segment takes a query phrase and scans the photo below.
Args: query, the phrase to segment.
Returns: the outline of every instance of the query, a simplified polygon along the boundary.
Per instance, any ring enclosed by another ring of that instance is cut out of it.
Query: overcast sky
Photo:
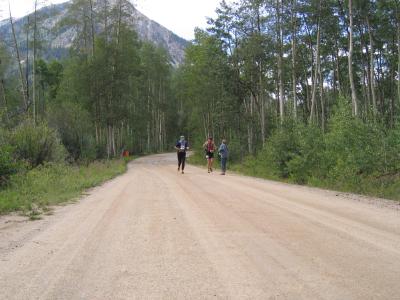
[[[193,39],[193,31],[195,27],[206,28],[206,17],[215,17],[215,10],[221,0],[135,0],[131,0],[141,12],[150,18],[169,29],[180,36],[187,39]],[[10,0],[13,17],[21,17],[32,11],[34,6],[34,0]],[[8,17],[8,0],[0,0],[0,19],[4,19]],[[64,2],[67,0],[40,0],[38,2],[43,4],[40,6]]]

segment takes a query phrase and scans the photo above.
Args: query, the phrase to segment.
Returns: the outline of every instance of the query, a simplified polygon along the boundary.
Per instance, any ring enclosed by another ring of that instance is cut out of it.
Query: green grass
[[[203,151],[195,151],[197,152],[193,152],[187,159],[187,162],[194,165],[199,166],[203,166],[207,167],[207,162],[205,158],[205,155]]]
[[[335,181],[331,180],[314,178],[309,178],[305,185],[331,190],[344,192],[355,193],[370,196],[400,201],[400,173],[388,176],[375,177],[371,176],[367,177],[360,176],[352,182]],[[232,162],[228,161],[228,171],[232,171],[243,175],[271,180],[294,184],[300,184],[288,178],[282,178],[276,175],[263,164],[253,157],[248,157],[241,162]],[[188,162],[194,165],[206,166],[206,161],[201,152],[196,152],[188,158]],[[215,160],[214,166],[219,166],[219,161]]]
[[[306,183],[310,186],[312,186],[332,190],[359,194],[369,196],[383,198],[393,200],[400,201],[400,176],[375,177],[371,176],[368,177],[360,176],[357,181],[357,183],[351,182],[346,183],[344,182],[336,182],[329,180],[324,180],[313,178]]]
[[[230,166],[230,170],[244,175],[249,176],[272,180],[281,181],[287,182],[287,181],[272,174],[272,172],[258,163],[257,160],[252,157],[246,157],[241,163],[235,162],[231,163]]]
[[[360,176],[355,178],[354,182],[335,181],[326,179],[311,178],[304,185],[337,191],[360,194],[368,196],[377,197],[400,201],[400,174],[395,175],[378,177],[368,176],[370,177]],[[288,178],[282,178],[275,175],[262,164],[260,164],[254,157],[250,157],[239,163],[234,163],[230,165],[230,170],[244,175],[277,181],[294,184],[299,184]]]
[[[17,174],[11,177],[10,183],[7,187],[0,190],[0,214],[4,214],[17,211],[23,212],[28,215],[33,219],[37,218],[41,213],[46,212],[48,206],[63,203],[77,198],[87,189],[98,185],[116,176],[125,172],[127,163],[123,160],[113,160],[109,161],[95,162],[86,166],[74,166],[62,164],[49,164],[44,166],[40,166],[24,173]]]

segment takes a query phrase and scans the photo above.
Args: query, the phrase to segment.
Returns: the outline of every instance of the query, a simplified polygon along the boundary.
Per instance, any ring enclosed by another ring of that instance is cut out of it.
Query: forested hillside
[[[11,44],[1,43],[0,88],[1,124],[0,173],[3,182],[21,168],[31,168],[49,161],[88,162],[96,159],[118,157],[123,149],[135,153],[147,153],[170,150],[178,134],[185,134],[195,149],[211,134],[217,140],[227,138],[230,151],[230,160],[236,168],[248,174],[395,198],[400,194],[400,15],[400,0],[365,1],[345,0],[242,0],[234,3],[223,1],[218,6],[216,19],[210,19],[208,30],[195,30],[195,40],[187,47],[185,62],[177,68],[171,67],[171,59],[165,50],[140,40],[126,17],[132,4],[124,0],[74,0],[70,6],[70,21],[79,33],[75,38],[67,59],[60,61],[46,61],[42,55],[40,18],[33,14],[26,29],[27,40],[22,44],[13,34],[9,37]]]

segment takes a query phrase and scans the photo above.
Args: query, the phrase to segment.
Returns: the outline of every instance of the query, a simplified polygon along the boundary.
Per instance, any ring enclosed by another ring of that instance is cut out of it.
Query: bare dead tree
[[[12,31],[13,38],[15,49],[17,63],[19,72],[20,80],[20,85],[23,102],[23,106],[25,110],[26,111],[28,107],[28,99],[27,84],[26,79],[24,79],[21,62],[20,51],[19,52],[18,42],[16,36],[11,10],[10,3],[9,4],[9,19]]]

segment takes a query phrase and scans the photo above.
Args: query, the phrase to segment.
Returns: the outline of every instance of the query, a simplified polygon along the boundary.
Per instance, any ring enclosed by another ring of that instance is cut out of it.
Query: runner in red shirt
[[[215,145],[212,137],[209,137],[207,141],[203,144],[203,148],[206,154],[207,164],[208,169],[208,173],[212,172],[213,171],[212,166],[213,168],[213,160],[215,149]]]

